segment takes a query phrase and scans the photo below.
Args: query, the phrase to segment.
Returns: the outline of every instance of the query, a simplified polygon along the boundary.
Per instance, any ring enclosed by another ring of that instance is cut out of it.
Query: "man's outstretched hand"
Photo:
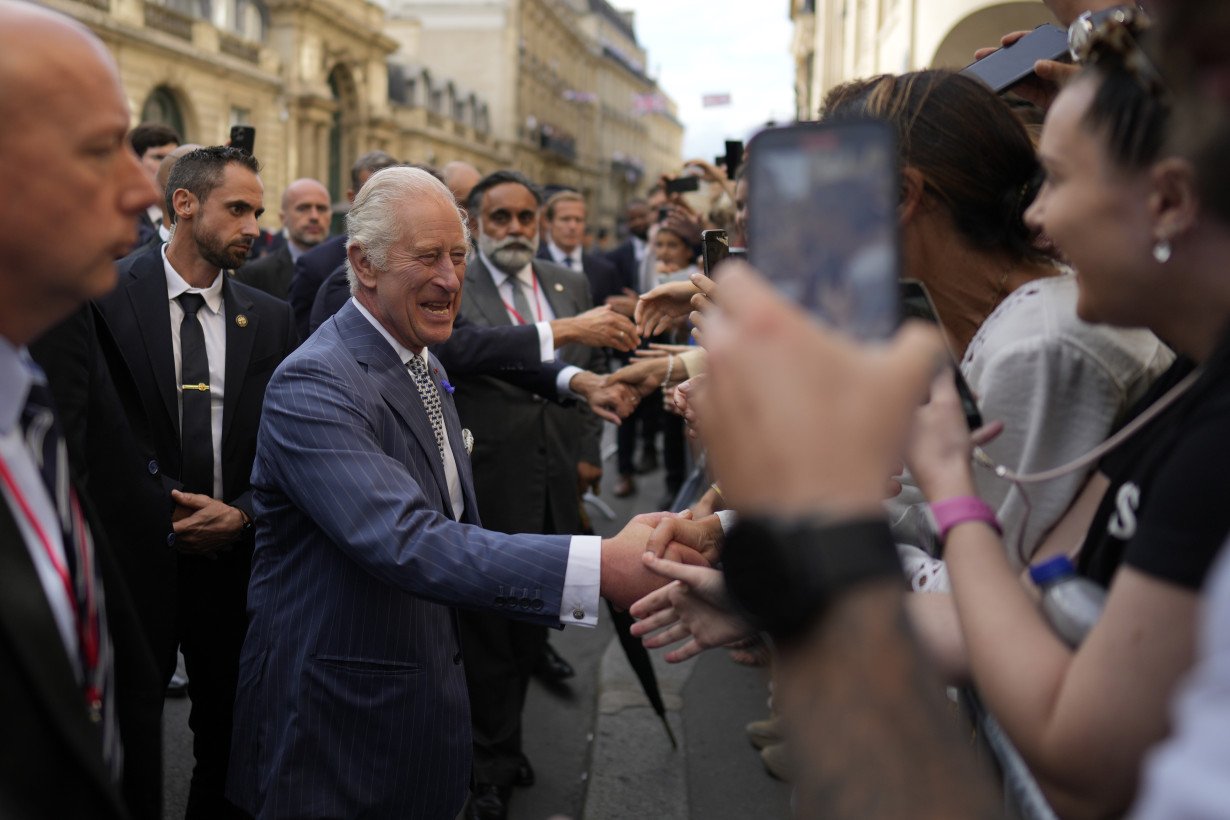
[[[615,537],[603,539],[601,551],[601,595],[621,610],[626,610],[635,602],[667,583],[668,579],[655,574],[646,567],[642,559],[655,527],[664,519],[675,515],[666,511],[636,516]],[[694,548],[674,539],[665,547],[662,557],[685,564],[707,566],[707,562]]]

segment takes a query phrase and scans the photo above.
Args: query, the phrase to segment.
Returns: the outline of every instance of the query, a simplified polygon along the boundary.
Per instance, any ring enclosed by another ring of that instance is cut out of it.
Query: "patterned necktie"
[[[212,408],[209,363],[202,325],[197,312],[206,304],[202,294],[186,292],[176,297],[184,312],[180,328],[182,418],[181,423],[181,479],[185,491],[212,496],[214,491],[214,461],[212,427]]]
[[[20,417],[26,443],[55,507],[61,530],[65,563],[78,641],[78,655],[82,672],[82,687],[90,719],[100,727],[103,757],[114,780],[118,782],[122,769],[123,755],[115,717],[113,656],[107,627],[101,575],[96,564],[92,537],[69,479],[67,452],[55,414],[53,398],[47,384],[34,382]]]
[[[442,462],[445,462],[445,433],[442,409],[438,391],[428,373],[426,364],[421,356],[413,355],[408,363],[408,368],[418,390],[434,432]]]
[[[518,324],[527,324],[531,323],[534,315],[531,310],[531,307],[525,293],[522,283],[516,275],[508,275],[506,282],[511,290],[513,307],[519,316],[521,320]]]

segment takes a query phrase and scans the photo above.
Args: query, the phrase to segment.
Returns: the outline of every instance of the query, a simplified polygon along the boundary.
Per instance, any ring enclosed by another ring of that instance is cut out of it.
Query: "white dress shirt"
[[[225,381],[226,346],[226,321],[224,300],[222,293],[223,273],[220,269],[211,285],[205,289],[192,287],[177,273],[165,255],[167,246],[163,245],[161,251],[167,283],[170,317],[174,372],[177,386],[180,382],[182,360],[180,330],[185,313],[176,298],[185,292],[198,293],[204,298],[205,304],[197,314],[202,327],[209,364],[211,408],[211,431],[214,479],[212,497],[223,501],[221,442],[222,436]],[[182,390],[176,389],[176,396],[182,430]]]
[[[599,605],[601,537],[574,535],[570,541],[560,613],[560,624],[594,627],[597,623]],[[464,499],[457,465],[445,430],[444,466],[454,518],[460,520],[464,512]],[[389,343],[404,365],[413,357],[418,356],[429,364],[426,347],[416,353],[398,342],[360,302],[352,297],[351,301],[358,310]]]
[[[20,417],[33,382],[44,378],[24,348],[17,349],[6,339],[0,336],[0,383],[6,387],[0,391],[0,457],[49,541],[52,550],[61,566],[66,566],[62,530],[54,503],[47,489],[34,457],[28,446],[20,424]],[[82,673],[80,662],[75,614],[62,580],[35,529],[5,482],[0,481],[0,493],[18,526],[51,610],[70,662],[80,682]]]
[[[579,272],[583,272],[583,266],[582,251],[579,245],[570,252],[565,251],[553,242],[553,240],[548,239],[547,243],[549,252],[556,263],[568,268]]]
[[[480,250],[479,255],[505,305],[510,320],[515,326],[523,323],[512,309],[514,281],[519,282],[525,296],[534,312],[535,325],[538,331],[541,362],[550,362],[555,360],[554,340],[550,322],[557,318],[541,287],[534,288],[534,275],[531,263],[515,274],[515,278],[497,268],[487,255]],[[560,396],[574,399],[581,398],[569,386],[572,378],[583,369],[569,364],[557,375],[556,388]],[[527,321],[532,317],[522,317]]]

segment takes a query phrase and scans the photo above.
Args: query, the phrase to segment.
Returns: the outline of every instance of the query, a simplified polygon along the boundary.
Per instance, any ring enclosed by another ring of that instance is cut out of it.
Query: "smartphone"
[[[813,313],[819,320],[859,339],[883,339],[892,334],[899,321],[898,291],[899,257],[897,210],[899,196],[898,157],[894,132],[886,123],[868,119],[793,125],[763,130],[753,138],[748,154],[748,218],[747,244],[749,261],[790,298]]]
[[[928,291],[920,281],[909,279],[902,279],[899,283],[902,318],[917,318],[939,325],[939,317]],[[971,431],[983,427],[983,420],[974,395],[954,361],[953,371],[956,387],[968,426]]]
[[[1059,60],[1070,62],[1067,31],[1052,24],[1043,24],[1018,41],[968,65],[961,73],[981,80],[998,94],[1010,90],[1012,86],[1033,74],[1035,62],[1039,60]]]
[[[230,145],[243,151],[250,155],[254,155],[254,145],[256,129],[252,126],[236,125],[231,127],[230,132]]]
[[[728,257],[730,253],[727,231],[719,229],[710,229],[702,231],[703,261],[703,271],[706,276],[713,278],[713,272],[721,261]]]
[[[694,192],[699,189],[700,180],[697,176],[686,175],[667,180],[665,184],[665,192],[668,194],[674,194]]]

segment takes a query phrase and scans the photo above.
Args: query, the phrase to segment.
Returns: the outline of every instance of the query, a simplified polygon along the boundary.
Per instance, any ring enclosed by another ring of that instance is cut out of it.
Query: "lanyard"
[[[542,323],[543,319],[541,303],[539,299],[537,277],[532,274],[531,278],[535,312],[537,315],[537,321]],[[500,296],[505,307],[516,319],[519,325],[529,324],[524,317],[510,304]],[[519,280],[514,275],[507,278],[506,282],[510,283],[512,287],[516,288],[521,287]]]
[[[99,645],[99,624],[94,586],[94,574],[85,533],[86,527],[75,491],[70,489],[70,504],[78,540],[79,572],[84,581],[87,609],[83,617],[78,601],[78,596],[65,565],[57,554],[49,537],[4,460],[0,458],[0,476],[39,539],[46,554],[62,584],[77,621],[77,629],[85,667],[83,676],[87,683],[85,694],[88,705],[94,710],[101,708],[101,694],[94,682],[94,672],[98,667]],[[65,549],[71,548],[71,544],[65,543]]]

